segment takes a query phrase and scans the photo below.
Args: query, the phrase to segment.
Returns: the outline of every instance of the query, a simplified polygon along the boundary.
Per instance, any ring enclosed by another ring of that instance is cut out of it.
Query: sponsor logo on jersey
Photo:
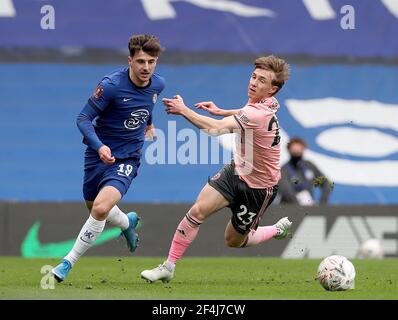
[[[156,103],[158,96],[158,95],[156,92],[153,96],[152,100],[154,104]]]
[[[250,121],[246,114],[242,113],[240,114],[239,115],[239,119],[243,122],[247,124]]]
[[[136,130],[137,129],[143,124],[147,122],[149,115],[149,111],[145,109],[140,109],[131,113],[131,117],[123,122],[126,129],[132,130]]]

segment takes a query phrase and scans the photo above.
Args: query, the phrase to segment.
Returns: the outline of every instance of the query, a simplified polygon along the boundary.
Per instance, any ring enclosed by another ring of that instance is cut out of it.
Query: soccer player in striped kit
[[[182,97],[178,95],[171,99],[163,98],[167,113],[181,115],[197,127],[204,130],[213,135],[220,135],[226,133],[239,131],[234,159],[231,163],[223,167],[221,171],[212,178],[208,182],[201,191],[195,203],[179,224],[173,238],[167,260],[152,270],[144,270],[140,276],[150,282],[160,280],[167,282],[173,278],[176,263],[196,237],[201,224],[210,216],[226,206],[232,210],[232,217],[225,230],[225,239],[228,246],[233,247],[249,247],[259,244],[272,238],[283,239],[288,235],[291,223],[287,217],[280,219],[275,225],[259,227],[259,223],[265,211],[272,202],[277,194],[280,177],[280,143],[279,126],[276,114],[279,108],[279,103],[274,96],[282,87],[289,77],[289,65],[283,60],[274,56],[266,56],[256,59],[254,63],[255,67],[250,79],[248,89],[248,102],[243,108],[234,110],[226,110],[218,108],[213,102],[201,102],[196,104],[196,108],[206,110],[211,114],[225,117],[220,120],[198,114],[184,104]]]

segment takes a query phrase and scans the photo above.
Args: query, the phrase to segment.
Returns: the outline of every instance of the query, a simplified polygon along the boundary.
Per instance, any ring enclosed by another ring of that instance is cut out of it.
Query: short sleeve
[[[113,99],[115,90],[115,85],[111,82],[109,78],[104,78],[97,86],[91,97],[89,99],[89,103],[92,107],[96,108],[98,112],[105,110],[105,109]]]
[[[264,126],[266,118],[264,113],[262,110],[258,109],[251,105],[247,105],[239,111],[239,113],[234,116],[236,120],[243,129],[249,128],[253,129],[256,128],[260,128]]]

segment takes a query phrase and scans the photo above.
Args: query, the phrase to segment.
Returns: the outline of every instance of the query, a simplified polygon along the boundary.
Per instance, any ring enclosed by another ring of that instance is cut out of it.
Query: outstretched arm
[[[164,98],[163,102],[166,107],[166,112],[169,114],[174,114],[183,116],[194,125],[200,129],[204,129],[211,135],[217,136],[223,134],[232,132],[234,129],[238,129],[240,128],[238,124],[235,119],[231,116],[226,117],[220,120],[201,115],[186,106],[181,96],[177,95],[172,99]]]
[[[204,102],[200,102],[195,104],[196,109],[202,109],[208,112],[213,115],[226,117],[234,115],[238,113],[240,109],[236,109],[228,110],[219,108],[214,102],[210,101],[206,101]]]

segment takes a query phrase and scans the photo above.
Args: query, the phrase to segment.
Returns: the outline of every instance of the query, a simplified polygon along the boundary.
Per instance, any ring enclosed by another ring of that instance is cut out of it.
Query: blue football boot
[[[127,216],[129,221],[129,225],[127,229],[121,232],[121,236],[122,234],[126,238],[127,244],[129,251],[133,253],[136,249],[138,245],[139,241],[138,234],[136,233],[136,229],[138,222],[140,219],[136,212],[131,212],[127,214]]]
[[[55,278],[58,282],[62,282],[65,279],[72,268],[72,266],[70,262],[68,260],[64,259],[63,259],[60,264],[59,264],[54,268],[51,271]]]

